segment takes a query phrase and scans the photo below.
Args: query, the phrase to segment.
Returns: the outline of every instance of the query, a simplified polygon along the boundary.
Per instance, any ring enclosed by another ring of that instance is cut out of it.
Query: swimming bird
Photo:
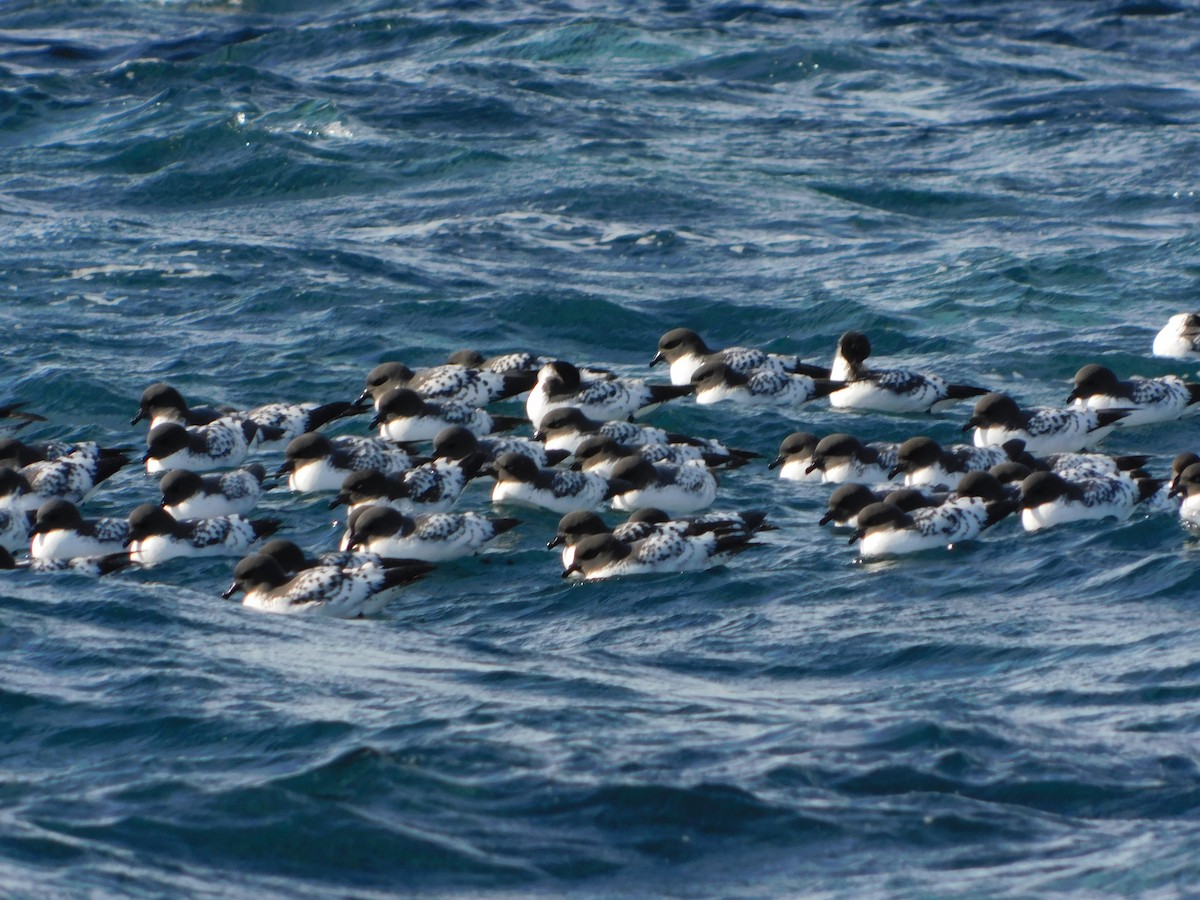
[[[65,500],[50,500],[42,504],[37,510],[31,531],[30,554],[34,559],[69,559],[79,557],[96,557],[125,552],[125,544],[129,531],[128,520],[124,518],[108,517],[85,519],[74,504]]]
[[[587,581],[629,575],[692,571],[706,568],[722,563],[725,557],[746,550],[752,544],[748,535],[711,532],[691,535],[670,531],[660,531],[644,539],[627,543],[610,534],[591,535],[582,539],[575,545],[572,563],[563,572],[563,578],[577,574]]]
[[[668,364],[671,383],[678,385],[692,384],[695,371],[708,363],[722,363],[733,371],[745,375],[758,371],[772,371],[782,374],[801,374],[814,378],[829,379],[829,369],[804,363],[797,356],[774,354],[756,348],[734,347],[717,350],[710,348],[696,332],[687,328],[675,328],[663,334],[658,343],[657,352],[648,365],[652,367],[663,361]]]
[[[393,389],[400,388],[410,389],[427,399],[438,401],[455,401],[474,407],[482,407],[494,401],[511,397],[529,390],[536,376],[523,372],[500,373],[456,365],[444,365],[415,370],[399,362],[386,362],[375,367],[367,374],[365,388],[356,401],[360,405],[371,399],[377,410],[383,396]]]
[[[348,473],[356,470],[377,469],[386,474],[399,475],[409,470],[418,461],[407,450],[390,442],[375,438],[346,435],[330,438],[318,432],[310,432],[292,440],[285,450],[285,459],[274,476],[281,477],[286,473],[290,490],[297,492],[339,491]]]
[[[1142,468],[1151,457],[1144,455],[1133,455],[1113,456],[1097,452],[1054,453],[1038,455],[1022,452],[1013,456],[1013,461],[1025,465],[1032,471],[1052,471],[1070,480],[1095,476],[1126,476],[1131,478],[1148,477]]]
[[[696,402],[701,405],[709,405],[725,401],[730,401],[745,406],[796,406],[821,397],[830,396],[832,392],[843,388],[844,383],[768,369],[739,372],[723,362],[707,362],[695,370],[690,383],[695,391]]]
[[[704,453],[699,447],[683,444],[647,444],[636,447],[619,443],[611,438],[601,435],[595,435],[586,439],[576,448],[574,461],[571,467],[578,470],[610,477],[612,470],[619,461],[627,457],[637,457],[651,463],[676,466],[693,463],[716,469],[731,459],[739,466],[745,461],[735,457]]]
[[[1180,518],[1185,522],[1192,525],[1200,525],[1200,462],[1195,462],[1184,468],[1173,481],[1168,494],[1172,497],[1180,497],[1181,501],[1178,508]]]
[[[600,476],[569,470],[539,467],[527,457],[514,453],[504,453],[494,462],[496,482],[492,492],[492,502],[497,504],[512,503],[542,508],[561,513],[579,509],[593,509],[615,492],[627,488],[628,484],[612,482]]]
[[[1178,486],[1179,478],[1183,471],[1195,463],[1200,463],[1200,455],[1194,453],[1189,451],[1178,453],[1172,460],[1171,467],[1171,475],[1170,486],[1172,489]]]
[[[343,546],[347,550],[361,549],[384,556],[438,562],[454,560],[479,553],[487,543],[520,524],[520,520],[513,518],[490,518],[472,512],[458,513],[437,513],[409,516],[391,508],[379,506],[363,509],[350,518]]]
[[[535,432],[535,439],[543,441],[548,451],[563,450],[573,453],[585,439],[598,435],[610,438],[621,444],[639,448],[648,445],[672,445],[683,444],[697,448],[704,454],[729,458],[725,465],[730,469],[761,456],[756,452],[729,448],[717,439],[692,436],[666,430],[649,425],[621,420],[600,421],[590,418],[574,407],[560,407],[552,410],[543,417]]]
[[[78,503],[89,497],[100,484],[108,479],[129,462],[124,451],[101,451],[94,445],[90,448],[82,446],[63,455],[22,465],[19,470],[7,469],[19,473],[19,479],[8,476],[0,479],[0,496],[5,497],[2,502],[32,511],[49,499],[63,499]]]
[[[1200,383],[1186,381],[1174,375],[1151,378],[1135,377],[1129,380],[1119,380],[1111,369],[1097,364],[1089,364],[1079,369],[1074,378],[1074,387],[1066,400],[1078,407],[1090,409],[1123,409],[1129,414],[1120,420],[1119,427],[1130,427],[1174,420],[1182,416],[1188,408],[1200,400]]]
[[[1183,359],[1192,359],[1200,357],[1200,313],[1180,313],[1170,317],[1167,323],[1155,336],[1152,346],[1153,356]]]
[[[386,506],[402,511],[410,510],[411,506],[408,501],[408,491],[403,480],[403,475],[388,475],[377,469],[364,469],[350,472],[346,475],[336,497],[329,501],[329,508],[333,509],[341,505],[347,505],[350,514],[363,507]]]
[[[832,523],[837,526],[847,527],[856,527],[859,513],[868,506],[884,501],[884,493],[873,490],[865,485],[854,482],[849,482],[840,485],[830,494],[827,503],[827,509],[818,522],[821,527]]]
[[[850,543],[860,542],[860,555],[864,558],[905,554],[946,547],[978,537],[980,533],[1016,510],[1018,504],[1009,497],[996,479],[984,472],[971,472],[960,479],[954,497],[936,506],[923,506],[907,511],[890,502],[873,503],[860,510]]]
[[[151,429],[165,422],[196,426],[210,424],[220,418],[251,421],[258,427],[253,440],[260,445],[280,446],[303,433],[314,431],[339,418],[356,414],[360,411],[354,404],[345,402],[318,403],[271,403],[244,410],[225,407],[218,408],[206,406],[190,407],[178,389],[160,382],[151,385],[144,390],[139,402],[139,410],[130,423],[135,424],[143,419],[149,419]]]
[[[462,426],[478,436],[511,429],[525,423],[525,419],[509,416],[492,415],[485,411],[457,401],[440,401],[427,400],[411,389],[395,388],[379,397],[376,406],[377,412],[369,427],[378,427],[381,438],[398,442],[432,441],[442,430],[452,426]]]
[[[461,496],[468,483],[480,473],[484,458],[481,453],[456,460],[441,458],[422,463],[401,475],[401,496],[393,506],[406,513],[432,513],[449,511]]]
[[[323,566],[305,569],[293,577],[287,575],[274,558],[254,553],[240,561],[234,569],[234,583],[223,595],[227,600],[239,591],[244,592],[243,606],[263,612],[314,615],[341,618],[360,618],[379,614],[404,585],[408,585],[433,569],[429,563],[414,562],[382,567],[371,565],[348,569],[337,566]]]
[[[729,513],[715,512],[692,517],[672,518],[664,510],[648,507],[635,511],[627,521],[610,528],[595,512],[580,510],[565,514],[559,521],[555,536],[547,544],[548,550],[562,545],[563,568],[569,570],[574,558],[574,547],[585,537],[600,534],[611,534],[626,544],[645,539],[657,533],[669,531],[684,535],[708,533],[738,534],[748,536],[761,531],[775,530],[774,526],[766,523],[766,514],[756,510]]]
[[[947,489],[956,484],[965,473],[976,471],[985,471],[1024,452],[1024,444],[1018,440],[1010,441],[1003,447],[979,447],[964,445],[943,446],[928,436],[915,436],[898,445],[896,464],[888,472],[889,480],[903,473],[906,486],[935,486]]]
[[[832,407],[901,413],[938,411],[958,401],[988,393],[987,389],[970,385],[950,383],[938,376],[905,369],[870,369],[864,364],[871,352],[870,340],[862,332],[848,331],[840,337],[829,378],[835,381],[846,382],[846,386],[828,395]]]
[[[621,419],[640,413],[660,403],[693,393],[692,385],[651,384],[639,379],[625,378],[597,381],[583,381],[578,367],[562,361],[554,361],[542,367],[538,372],[537,379],[526,400],[526,413],[536,429],[550,410],[562,407],[576,407],[587,417],[600,420]]]
[[[116,553],[100,557],[79,557],[71,559],[31,559],[15,560],[8,548],[0,544],[0,570],[23,570],[40,574],[61,573],[71,573],[95,577],[110,574],[128,566],[131,562],[127,553]]]
[[[158,483],[162,496],[161,505],[169,514],[178,519],[202,518],[237,514],[245,516],[253,510],[261,497],[266,473],[260,464],[255,463],[223,474],[203,475],[184,469],[178,469],[167,472]]]
[[[1170,470],[1170,478],[1165,480],[1153,496],[1144,501],[1143,510],[1149,514],[1162,513],[1180,515],[1185,496],[1179,485],[1181,474],[1190,466],[1200,461],[1200,456],[1191,452],[1181,452],[1172,459]],[[1148,476],[1143,470],[1135,470],[1129,477]]]
[[[443,512],[449,511],[460,497],[468,482],[479,474],[482,461],[481,454],[459,460],[437,459],[417,466],[397,476],[392,476],[374,469],[361,470],[349,473],[345,478],[337,496],[329,503],[330,509],[342,504],[348,505],[352,513],[360,507],[382,505],[407,514]]]
[[[623,483],[627,487],[615,491],[610,501],[614,509],[635,510],[647,507],[659,508],[672,513],[689,513],[711,506],[715,500],[718,483],[715,475],[702,464],[692,463],[677,465],[654,464],[640,457],[623,457],[613,467],[609,478],[616,483]]]
[[[13,438],[0,439],[0,467],[5,465],[20,469],[35,462],[50,461],[65,457],[81,460],[89,460],[103,458],[120,460],[122,465],[126,464],[134,450],[129,447],[101,447],[98,443],[91,441],[75,442],[52,440],[43,442],[25,443]]]
[[[805,481],[820,483],[825,481],[825,472],[819,467],[810,467],[815,449],[820,440],[819,436],[811,432],[797,431],[786,436],[781,443],[777,456],[768,463],[768,469],[779,469],[779,477],[784,480]]]
[[[516,351],[489,357],[475,349],[461,349],[450,354],[447,358],[445,364],[489,371],[503,374],[516,373],[531,373],[536,376],[538,370],[553,358],[522,351]]]
[[[981,397],[976,403],[972,416],[962,428],[964,432],[975,428],[973,443],[977,447],[1002,445],[1008,441],[1016,439],[1024,441],[1026,451],[1035,454],[1078,451],[1097,442],[1109,434],[1118,422],[1130,414],[1126,409],[1098,410],[1073,408],[1059,409],[1040,407],[1023,410],[1006,394],[995,392]]]
[[[237,515],[184,519],[177,519],[160,506],[146,502],[130,512],[125,543],[131,560],[145,566],[156,565],[174,558],[237,555],[244,553],[253,543],[274,533],[283,524],[277,519],[247,519]]]
[[[897,464],[898,444],[887,442],[874,442],[865,444],[854,436],[844,433],[834,433],[821,439],[813,449],[806,474],[821,470],[827,483],[855,482],[873,484],[885,483],[888,479],[888,474]]]
[[[571,455],[569,451],[560,449],[550,450],[541,442],[527,438],[506,436],[477,436],[468,429],[460,426],[451,426],[439,432],[433,440],[433,457],[459,460],[478,454],[489,464],[505,452],[514,452],[528,457],[540,466],[545,467],[559,464]]]
[[[521,351],[511,352],[490,357],[486,357],[477,350],[465,349],[453,352],[446,360],[446,365],[457,365],[504,374],[529,373],[536,377],[538,370],[548,363],[555,361],[555,358]],[[592,365],[578,365],[582,381],[609,380],[617,377],[616,373],[609,369]]]
[[[311,558],[294,542],[284,539],[273,539],[260,546],[256,552],[274,559],[290,578],[303,570],[325,566],[332,566],[344,569],[352,569],[364,566],[384,567],[386,565],[395,565],[413,561],[399,559],[385,558],[371,552],[339,550],[322,552],[316,558]]]
[[[1110,517],[1121,519],[1128,518],[1136,505],[1152,496],[1161,484],[1159,480],[1147,478],[1135,480],[1126,477],[1100,476],[1069,480],[1053,472],[1040,471],[1030,474],[1021,484],[1021,521],[1026,531],[1033,531],[1072,521],[1100,519]]]
[[[199,472],[239,466],[248,456],[250,445],[259,430],[254,423],[246,419],[220,418],[206,425],[186,426],[172,422],[165,422],[152,428],[147,437],[147,448],[143,458],[148,473],[163,472],[181,468]]]

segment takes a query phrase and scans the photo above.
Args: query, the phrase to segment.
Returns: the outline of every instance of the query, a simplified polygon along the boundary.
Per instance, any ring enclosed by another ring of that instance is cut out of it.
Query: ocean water
[[[1011,392],[1026,404],[1062,404],[1078,366],[1101,361],[1121,373],[1196,375],[1194,365],[1150,357],[1151,338],[1171,314],[1200,307],[1200,13],[1192,2],[556,2],[6,2],[0,9],[0,322],[6,334],[1,402],[20,400],[49,419],[18,433],[138,447],[144,431],[128,424],[144,386],[165,379],[199,402],[353,399],[378,361],[431,365],[458,348],[527,349],[646,376],[659,334],[687,324],[716,345],[754,344],[827,362],[841,331],[867,331],[879,357]],[[778,529],[728,565],[706,572],[567,585],[546,545],[558,517],[534,511],[482,557],[440,567],[376,620],[343,622],[256,614],[221,599],[233,560],[184,560],[102,579],[6,572],[0,582],[0,888],[6,896],[875,896],[1184,895],[1199,891],[1200,544],[1171,516],[1067,526],[1027,536],[1012,521],[953,551],[869,564],[817,523],[829,488],[779,482],[761,461],[722,477],[721,508],[764,508]],[[850,431],[867,440],[959,439],[967,407],[932,416],[839,415],[820,402],[791,413],[675,402],[649,420],[770,455],[790,430]],[[342,526],[326,499],[272,491],[259,508],[306,548],[332,547]],[[1114,434],[1105,450],[1150,454],[1155,475],[1200,438],[1187,420]],[[104,484],[85,510],[118,516],[157,494],[136,465]],[[482,484],[463,496],[463,509],[489,509]],[[359,418],[334,431],[365,433]]]

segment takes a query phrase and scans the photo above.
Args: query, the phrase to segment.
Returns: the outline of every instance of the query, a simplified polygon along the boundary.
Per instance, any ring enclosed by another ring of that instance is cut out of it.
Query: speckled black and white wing
[[[954,464],[953,471],[966,472],[982,472],[1009,459],[1008,453],[1000,447],[985,447],[981,448],[963,444],[943,445],[943,451]]]
[[[248,446],[245,431],[244,419],[225,417],[203,426],[193,426],[198,434],[203,437],[204,451],[215,466],[233,466],[239,464],[247,456]]]
[[[882,468],[890,470],[895,467],[898,463],[899,450],[900,444],[895,442],[884,442],[869,442],[866,446],[878,454],[876,465]]]
[[[452,365],[430,367],[417,373],[407,385],[425,398],[460,402],[472,407],[480,407],[504,395],[506,386],[504,376],[499,373]]]
[[[271,449],[281,449],[293,439],[308,432],[315,431],[334,420],[358,411],[353,404],[342,402],[319,404],[311,402],[301,403],[289,403],[280,402],[263,405],[246,411],[243,415],[258,426],[257,443]]]
[[[580,408],[590,417],[603,420],[618,419],[633,414],[642,406],[651,402],[651,395],[645,383],[639,380],[615,379],[617,380],[584,383],[572,403]]]
[[[1096,453],[1058,453],[1045,456],[1040,461],[1048,466],[1049,470],[1071,481],[1078,481],[1088,478],[1121,476],[1121,472],[1116,462],[1112,457]]]
[[[1122,477],[1096,477],[1076,481],[1082,491],[1082,501],[1085,506],[1094,509],[1111,509],[1113,514],[1126,513],[1139,501],[1139,490],[1137,484],[1130,479]]]
[[[527,352],[513,352],[504,354],[485,360],[481,368],[494,373],[502,374],[536,373],[542,366],[551,361],[548,357],[537,356]]]
[[[469,479],[458,461],[438,459],[409,470],[404,475],[405,496],[397,507],[402,509],[425,512],[439,512],[449,510],[462,493]]]
[[[227,499],[234,502],[258,498],[262,491],[262,481],[259,473],[248,469],[239,469],[231,472],[216,476],[216,489]]]
[[[773,530],[773,527],[766,524],[766,518],[763,513],[753,511],[746,513],[711,512],[661,523],[660,527],[671,527],[680,528],[689,533],[695,534],[708,531],[749,535],[762,530]]]
[[[603,423],[599,430],[599,434],[611,438],[618,443],[634,447],[639,447],[649,444],[665,445],[671,442],[668,434],[665,430],[652,426],[623,421],[612,420]]]
[[[476,553],[490,540],[497,536],[497,529],[491,521],[484,517],[474,514],[435,513],[417,518],[413,533],[409,536],[411,543],[423,545],[427,552],[413,558],[435,561],[447,560]]]
[[[561,500],[580,499],[589,507],[594,505],[602,499],[604,491],[598,489],[598,485],[603,485],[603,479],[580,472],[564,470],[554,472],[550,485],[550,491],[554,498]]]
[[[671,530],[660,530],[633,544],[633,552],[630,558],[647,571],[685,571],[702,567],[710,561],[716,549],[717,543],[715,535],[709,534],[690,536]]]
[[[477,527],[486,524],[485,520],[480,520],[472,516],[448,513],[436,513],[423,516],[417,520],[412,534],[417,540],[446,543],[450,543],[462,536],[478,534],[479,538],[483,539],[485,529]]]
[[[292,404],[288,403],[271,403],[250,410],[244,415],[261,428],[274,429],[283,429],[286,433],[286,441],[314,429],[309,424],[310,413],[318,407],[315,403]]]
[[[245,550],[257,537],[256,531],[250,521],[238,516],[225,516],[190,520],[191,525],[186,538],[187,542],[197,550],[221,548],[232,551]]]
[[[724,390],[698,391],[697,402],[702,404],[727,399],[746,404],[756,405],[789,406],[801,404],[828,392],[819,391],[816,382],[806,375],[789,374],[781,366],[741,372],[747,377],[744,384],[726,386]]]
[[[637,447],[638,454],[652,463],[660,463],[678,466],[691,462],[704,463],[704,451],[698,446],[683,444],[647,444]]]
[[[31,492],[22,503],[28,508],[35,508],[39,502],[51,499],[64,499],[76,503],[81,502],[94,487],[98,459],[88,460],[78,460],[69,454],[49,461],[33,463],[20,470],[30,484]]]
[[[1095,412],[1089,409],[1069,409],[1037,408],[1029,411],[1027,430],[1029,438],[1027,445],[1031,452],[1064,452],[1084,446],[1091,440],[1090,434],[1099,427],[1099,420]],[[1053,450],[1040,448],[1046,448],[1053,444]]]
[[[80,459],[98,459],[100,455],[100,447],[98,443],[89,441],[76,443],[55,440],[51,440],[39,445],[46,461],[50,461],[63,457],[70,456]]]
[[[873,372],[867,377],[879,389],[895,396],[904,407],[915,410],[924,410],[947,398],[946,382],[938,376],[904,370],[895,369]]]
[[[376,553],[360,551],[328,551],[318,555],[317,562],[322,565],[346,569],[360,568],[366,566],[383,567],[383,557]]]
[[[630,551],[628,555],[605,566],[589,571],[586,577],[590,579],[608,578],[625,575],[686,572],[702,569],[715,564],[720,550],[720,542],[716,534],[687,535],[672,529],[656,529],[643,539],[629,542]]]
[[[350,569],[328,566],[305,569],[279,589],[248,591],[243,600],[243,606],[269,612],[297,614],[312,614],[343,618],[355,618],[379,613],[388,601],[390,593],[385,587],[385,570],[370,566]]]
[[[1127,416],[1119,422],[1120,428],[1175,420],[1182,416],[1195,399],[1187,383],[1179,376],[1169,375],[1151,379],[1134,376],[1128,383],[1129,398],[1095,396],[1088,398],[1087,407],[1095,409],[1132,408]]]
[[[493,419],[486,411],[458,401],[445,401],[434,405],[434,409],[430,411],[434,413],[444,422],[442,427],[457,426],[463,426],[479,436],[488,434],[493,428]]]
[[[731,347],[719,352],[720,361],[733,370],[742,374],[749,375],[757,371],[770,372],[785,374],[787,370],[783,358],[773,356],[760,349],[743,347]]]
[[[910,515],[918,532],[925,536],[947,544],[969,539],[978,535],[984,526],[988,517],[984,502],[976,497],[955,499],[935,507],[920,508],[912,511]]]
[[[15,551],[29,548],[30,542],[30,525],[29,518],[23,510],[12,508],[0,508],[0,545],[10,551]]]
[[[978,536],[988,521],[988,513],[984,501],[972,497],[955,499],[935,507],[918,508],[908,513],[908,523],[902,526],[869,531],[862,539],[859,552],[864,558],[912,553],[943,547]]]
[[[540,389],[540,383],[530,393],[526,406],[528,418],[533,422],[540,422],[547,412],[553,409],[569,406],[578,408],[588,418],[603,421],[626,418],[662,398],[656,398],[650,386],[640,379],[622,379],[582,382],[577,390],[570,394],[551,397]]]
[[[487,456],[489,461],[493,461],[504,453],[509,452],[517,453],[532,460],[540,467],[545,467],[550,464],[545,445],[537,441],[526,438],[516,437],[487,436],[479,438],[479,447]]]
[[[683,530],[668,523],[659,523],[639,521],[622,523],[612,528],[612,534],[619,540],[626,543],[632,543],[643,540],[660,531],[673,531],[678,533]]]
[[[413,459],[407,451],[391,443],[376,438],[348,435],[333,438],[334,447],[345,453],[349,469],[354,470],[377,469],[388,475],[400,475],[412,468]]]
[[[129,524],[127,518],[109,517],[102,517],[91,521],[93,521],[93,534],[96,539],[104,543],[114,543],[123,544],[129,534]]]
[[[96,577],[108,574],[128,564],[129,559],[127,554],[110,554],[106,556],[92,557],[80,557],[69,559],[31,559],[21,563],[31,572],[42,574],[55,574],[68,573]]]
[[[247,411],[244,416],[258,426],[256,440],[258,444],[272,448],[282,448],[291,440],[307,432],[315,430],[328,421],[333,415],[315,417],[319,410],[326,409],[315,403],[281,403],[263,405]]]

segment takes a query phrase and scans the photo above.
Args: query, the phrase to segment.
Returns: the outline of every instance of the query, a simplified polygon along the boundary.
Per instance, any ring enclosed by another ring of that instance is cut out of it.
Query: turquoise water
[[[867,331],[879,357],[1012,392],[1025,404],[1061,404],[1079,365],[1101,361],[1121,373],[1196,375],[1193,366],[1149,357],[1151,338],[1171,314],[1198,306],[1199,17],[1192,3],[1080,3],[627,4],[443,3],[8,3],[0,9],[0,324],[7,334],[3,394],[49,417],[20,434],[138,446],[144,432],[128,424],[144,386],[166,379],[198,403],[352,399],[378,361],[431,365],[461,347],[534,350],[645,376],[660,333],[687,324],[717,345],[749,343],[827,361],[842,330]],[[183,560],[102,580],[9,573],[0,583],[0,732],[3,754],[0,884],[7,895],[383,896],[394,893],[726,896],[1107,893],[1169,895],[1197,890],[1200,558],[1195,538],[1168,516],[1065,527],[1026,536],[1011,522],[952,552],[868,565],[817,523],[829,489],[784,483],[759,463],[723,477],[720,506],[765,508],[779,527],[754,551],[715,571],[567,586],[545,544],[558,517],[534,512],[483,557],[438,568],[377,621],[337,622],[257,615],[221,600],[232,560]],[[796,414],[678,403],[650,420],[769,455],[790,430],[851,431],[865,439],[958,438],[966,409],[920,418],[838,414],[818,402]],[[331,547],[342,528],[325,500],[274,492],[259,507],[306,548]],[[1194,420],[1117,433],[1103,449],[1150,454],[1158,476],[1176,452],[1200,449]],[[124,514],[156,492],[136,466],[118,474],[87,504],[89,514]],[[469,489],[462,508],[488,509],[484,486]]]

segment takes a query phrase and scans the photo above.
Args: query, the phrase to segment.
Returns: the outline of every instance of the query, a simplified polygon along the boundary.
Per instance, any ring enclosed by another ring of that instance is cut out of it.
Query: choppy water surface
[[[1200,17],[1192,3],[654,3],[344,3],[17,3],[0,7],[0,253],[5,399],[23,399],[51,420],[21,433],[137,446],[143,432],[128,425],[142,387],[166,379],[199,402],[353,399],[368,368],[388,358],[426,366],[462,347],[535,350],[642,374],[662,331],[688,324],[715,344],[756,343],[826,361],[843,329],[869,332],[879,355],[1013,392],[1025,403],[1061,403],[1080,364],[1100,360],[1124,375],[1195,371],[1148,355],[1152,336],[1171,314],[1199,306]],[[257,615],[220,600],[232,562],[187,560],[99,581],[9,573],[0,585],[0,724],[3,758],[0,888],[7,894],[383,895],[398,891],[759,896],[1193,892],[1197,889],[1200,555],[1194,538],[1167,516],[1023,534],[1009,521],[976,545],[891,563],[857,564],[844,540],[816,527],[828,489],[781,483],[759,463],[723,478],[721,506],[765,508],[779,527],[758,549],[713,572],[565,586],[545,545],[557,516],[535,513],[482,558],[439,568],[378,621],[336,622]],[[798,415],[681,403],[652,420],[768,454],[796,427],[895,441],[919,432],[954,441],[966,411],[931,417],[839,416],[820,403]],[[261,507],[306,547],[330,547],[341,530],[324,500],[273,492]],[[1200,449],[1195,423],[1119,433],[1106,449],[1153,454],[1158,475],[1175,452]],[[122,514],[156,493],[135,469],[118,474],[87,506],[92,514]],[[482,485],[462,505],[487,509]]]

